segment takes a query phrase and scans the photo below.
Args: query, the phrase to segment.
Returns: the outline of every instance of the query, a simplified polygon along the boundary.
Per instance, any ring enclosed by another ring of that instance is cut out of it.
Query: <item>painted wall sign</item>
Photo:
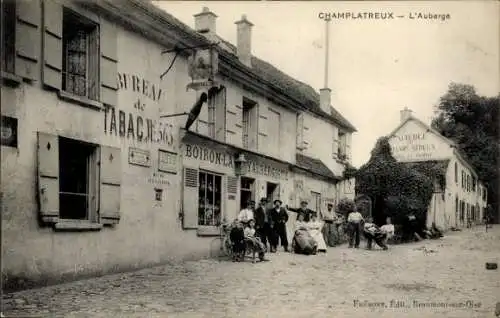
[[[171,173],[176,174],[177,172],[178,157],[177,153],[167,151],[159,149],[158,152],[158,170],[162,172]]]
[[[17,148],[18,139],[17,136],[17,128],[18,122],[17,118],[14,118],[6,116],[1,116],[1,145]]]
[[[224,153],[205,147],[187,144],[185,146],[184,157],[191,158],[212,163],[221,166],[233,168],[234,166],[234,158],[232,154]],[[249,159],[247,159],[246,166],[246,171],[254,174],[272,177],[278,179],[283,178],[287,178],[288,171],[285,169],[276,168],[270,165],[262,163]]]
[[[151,167],[151,158],[150,151],[131,147],[129,147],[129,163],[135,165],[147,167]]]
[[[166,177],[161,174],[153,173],[153,175],[147,179],[148,183],[159,186],[164,185],[170,186],[170,182]]]
[[[124,139],[133,140],[140,142],[150,143],[154,143],[162,145],[172,146],[174,142],[173,133],[174,129],[172,124],[164,121],[159,121],[148,118],[144,113],[147,108],[145,101],[155,102],[154,109],[159,108],[158,103],[166,98],[164,93],[160,87],[152,82],[135,75],[119,73],[117,79],[119,89],[123,91],[129,91],[137,94],[137,98],[132,99],[131,106],[132,111],[126,111],[106,105],[104,112],[104,130],[105,134],[114,135]],[[153,113],[157,112],[153,109]]]
[[[398,136],[394,136],[391,142],[391,146],[394,157],[400,160],[426,160],[431,159],[435,156],[435,152],[437,151],[438,147],[433,141],[429,141],[427,137],[429,133],[411,133]]]

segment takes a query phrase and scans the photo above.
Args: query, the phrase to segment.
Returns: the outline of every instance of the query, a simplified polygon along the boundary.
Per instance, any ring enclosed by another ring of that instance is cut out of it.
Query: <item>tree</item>
[[[457,145],[459,150],[478,173],[479,179],[483,181],[487,187],[488,193],[488,200],[494,211],[498,211],[499,205],[498,199],[499,191],[499,177],[498,156],[500,152],[499,123],[500,94],[495,97],[489,97],[479,96],[473,86],[455,83],[451,83],[447,91],[440,99],[436,109],[436,114],[432,122],[432,127],[446,137],[454,141]],[[498,223],[498,212],[495,216]]]

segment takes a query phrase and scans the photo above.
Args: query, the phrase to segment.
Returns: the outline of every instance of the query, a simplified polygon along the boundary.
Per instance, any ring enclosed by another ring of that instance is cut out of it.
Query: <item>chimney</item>
[[[321,89],[320,90],[320,106],[321,110],[327,113],[327,114],[331,114],[331,89],[329,88],[323,88]]]
[[[406,107],[404,109],[400,111],[400,117],[401,123],[402,123],[412,116],[412,110],[411,110]]]
[[[202,12],[194,15],[195,21],[195,30],[200,33],[205,35],[209,40],[214,40],[216,33],[216,21],[217,15],[210,11],[209,7],[203,7]]]
[[[251,56],[252,58],[251,49],[251,29],[253,25],[247,18],[245,14],[243,14],[241,20],[234,23],[237,25],[237,55],[240,61],[247,66],[251,68]]]

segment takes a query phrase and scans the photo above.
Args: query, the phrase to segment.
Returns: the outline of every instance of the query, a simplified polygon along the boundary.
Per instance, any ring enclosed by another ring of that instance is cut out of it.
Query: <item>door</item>
[[[313,191],[311,191],[312,202],[311,203],[311,209],[319,215],[321,211],[321,194]]]
[[[246,207],[246,203],[250,200],[255,200],[254,193],[254,186],[255,180],[250,178],[242,177],[241,176],[240,183],[240,210]]]
[[[274,183],[270,183],[268,182],[266,186],[266,196],[268,203],[269,207],[272,207],[273,203],[274,200],[279,199],[279,184]]]

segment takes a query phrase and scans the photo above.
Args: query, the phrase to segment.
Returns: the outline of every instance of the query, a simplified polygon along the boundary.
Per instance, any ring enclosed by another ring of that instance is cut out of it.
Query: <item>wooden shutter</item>
[[[100,222],[103,224],[115,224],[119,223],[120,219],[121,181],[122,170],[121,149],[107,146],[102,146],[100,150],[100,193],[99,197],[100,207]]]
[[[59,151],[58,136],[44,133],[38,132],[38,181],[39,197],[40,217],[43,223],[57,223],[59,219]]]
[[[196,229],[198,226],[198,214],[199,192],[199,173],[197,169],[189,168],[185,167],[183,175],[183,229]]]
[[[232,176],[225,176],[226,184],[226,191],[227,199],[225,208],[224,215],[229,223],[237,216],[238,210],[237,199],[236,201],[237,196],[238,182],[238,177]]]
[[[60,90],[62,86],[62,69],[63,47],[62,34],[63,36],[63,6],[52,0],[44,0],[43,15],[44,19],[43,46],[43,57],[44,61],[43,66],[43,84],[48,87]]]
[[[226,90],[225,86],[216,96],[216,102],[217,100],[216,108],[215,125],[216,123],[215,139],[220,141],[225,142],[226,138]]]
[[[117,38],[118,34],[116,25],[113,24],[101,18],[100,31],[100,48],[101,52],[100,67],[100,74],[101,84],[100,99],[102,103],[113,106],[117,106],[117,77],[118,71],[117,66],[118,62],[117,51]]]
[[[16,74],[24,78],[32,80],[37,80],[39,72],[37,66],[39,60],[40,50],[40,44],[39,27],[41,24],[41,5],[39,1],[16,1],[15,3],[17,19],[16,26],[15,44],[16,48],[15,71]]]

